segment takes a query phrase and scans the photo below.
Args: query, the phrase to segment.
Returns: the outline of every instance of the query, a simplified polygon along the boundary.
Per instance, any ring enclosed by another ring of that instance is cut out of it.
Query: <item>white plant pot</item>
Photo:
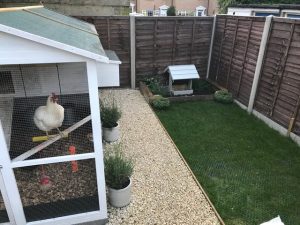
[[[126,188],[117,190],[112,188],[108,187],[108,198],[111,205],[118,208],[126,206],[130,203],[131,199],[131,187],[132,183],[130,178],[129,180],[129,184]]]
[[[102,127],[103,135],[104,140],[108,142],[114,142],[118,140],[120,135],[119,127],[119,123],[117,126],[112,128],[108,128]]]

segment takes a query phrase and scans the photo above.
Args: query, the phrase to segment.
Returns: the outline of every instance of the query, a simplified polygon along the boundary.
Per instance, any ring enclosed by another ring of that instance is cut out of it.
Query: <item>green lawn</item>
[[[200,101],[202,102],[174,103],[169,110],[157,112],[158,116],[181,152],[216,208],[227,225],[256,225],[280,215],[285,225],[295,225],[300,224],[300,148],[290,140],[282,136],[254,117],[250,116],[236,105],[224,105],[210,101]]]

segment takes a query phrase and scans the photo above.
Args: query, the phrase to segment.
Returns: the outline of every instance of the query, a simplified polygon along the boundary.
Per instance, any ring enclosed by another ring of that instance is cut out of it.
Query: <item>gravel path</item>
[[[135,170],[132,178],[133,182],[132,193],[132,201],[130,205],[121,209],[108,208],[109,218],[109,225],[126,224],[152,224],[150,225],[172,224],[213,225],[220,224],[215,214],[191,175],[188,169],[178,154],[171,141],[164,131],[159,122],[142,96],[138,91],[134,90],[120,89],[122,90],[104,91],[101,95],[113,94],[122,109],[122,117],[120,122],[122,135],[122,143],[125,153],[134,159],[135,163]]]

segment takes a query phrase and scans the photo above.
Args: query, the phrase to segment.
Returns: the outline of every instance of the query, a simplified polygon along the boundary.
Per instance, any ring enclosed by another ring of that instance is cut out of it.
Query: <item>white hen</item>
[[[49,96],[47,100],[47,104],[45,106],[41,106],[37,108],[34,114],[34,122],[37,127],[41,130],[46,132],[46,133],[48,137],[48,132],[52,130],[53,129],[57,129],[62,136],[63,136],[59,129],[62,125],[62,123],[64,119],[64,108],[56,102],[59,100],[55,93],[51,93],[53,94]]]

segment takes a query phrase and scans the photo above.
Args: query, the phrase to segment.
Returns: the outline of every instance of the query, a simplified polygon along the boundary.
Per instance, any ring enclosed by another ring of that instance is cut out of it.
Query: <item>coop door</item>
[[[90,103],[91,99],[95,105],[99,105],[97,81],[97,75],[92,82],[88,82],[86,65],[82,63],[62,64],[14,65],[0,67],[0,71],[11,71],[15,94],[9,98],[0,96],[0,118],[3,123],[3,134],[0,143],[0,164],[3,155],[7,156],[5,172],[10,171],[12,176],[7,176],[5,182],[15,186],[15,190],[10,190],[9,197],[17,196],[19,200],[19,209],[14,208],[18,204],[14,202],[13,209],[17,225],[24,225],[31,222],[43,224],[50,219],[55,219],[56,224],[74,224],[104,219],[106,215],[106,204],[104,180],[104,174],[99,176],[101,155],[99,156],[101,142],[93,139],[100,137],[100,120],[95,122],[91,115],[93,111]],[[89,92],[89,85],[96,90],[92,96]],[[9,77],[5,82],[9,84]],[[5,146],[1,145],[6,142]]]

